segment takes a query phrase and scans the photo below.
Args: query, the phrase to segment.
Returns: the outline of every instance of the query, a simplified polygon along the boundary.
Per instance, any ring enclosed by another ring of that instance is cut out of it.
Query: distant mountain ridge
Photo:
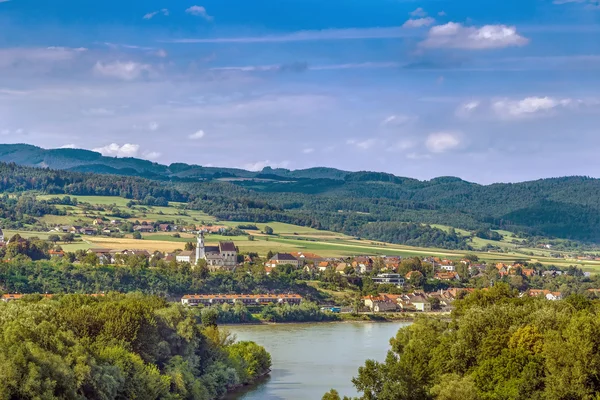
[[[481,229],[504,229],[514,232],[600,243],[600,179],[585,177],[569,177],[542,179],[518,183],[482,185],[465,181],[456,177],[440,177],[426,181],[397,176],[388,173],[363,171],[351,172],[331,168],[319,167],[293,171],[286,169],[266,167],[261,172],[175,163],[168,166],[136,158],[111,158],[92,151],[72,149],[46,149],[24,144],[2,144],[0,148],[0,161],[31,167],[41,167],[78,173],[110,174],[170,182],[157,186],[180,190],[191,195],[196,202],[193,206],[221,219],[254,222],[280,221],[326,229],[379,240],[398,238],[399,223],[409,222],[446,225],[473,231]],[[139,185],[153,185],[157,183],[150,181]],[[97,178],[87,177],[91,181]]]
[[[0,161],[9,163],[13,162],[20,165],[81,172],[138,176],[159,179],[195,179],[246,178],[260,178],[260,175],[270,175],[284,178],[307,179],[324,179],[343,180],[350,172],[340,170],[332,168],[319,167],[293,171],[285,169],[266,167],[261,171],[257,172],[234,168],[214,167],[207,167],[182,163],[174,163],[168,166],[142,159],[129,157],[118,158],[104,156],[100,153],[88,150],[64,148],[60,149],[48,149],[26,144],[0,144]]]

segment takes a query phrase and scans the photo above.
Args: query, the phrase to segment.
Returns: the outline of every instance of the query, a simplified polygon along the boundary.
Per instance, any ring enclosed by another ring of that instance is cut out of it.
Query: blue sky
[[[296,169],[323,165],[351,170],[375,170],[424,179],[451,174],[476,182],[518,181],[562,175],[600,176],[600,156],[600,6],[597,0],[412,1],[392,0],[165,0],[92,2],[88,0],[0,0],[0,143],[29,143],[49,148],[66,146],[93,149],[114,157],[134,156],[164,163],[178,162],[257,169],[267,165]]]

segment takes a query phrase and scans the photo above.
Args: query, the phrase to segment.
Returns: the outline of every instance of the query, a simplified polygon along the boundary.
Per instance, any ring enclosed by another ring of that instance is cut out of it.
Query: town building
[[[238,252],[234,242],[221,242],[216,246],[205,246],[204,237],[204,233],[201,231],[197,238],[197,242],[195,262],[197,263],[201,260],[205,260],[209,269],[233,269],[237,264],[237,258]]]
[[[363,297],[364,305],[370,308],[374,313],[383,312],[397,311],[399,307],[398,301],[401,295],[379,294],[379,296],[369,296]]]
[[[194,252],[192,251],[182,251],[176,255],[176,261],[179,262],[192,263],[194,260]]]
[[[382,274],[378,274],[375,278],[374,276],[372,279],[375,284],[392,284],[400,287],[404,285],[405,281],[405,280],[400,274],[390,273],[386,273]]]
[[[291,265],[297,268],[301,265],[301,261],[295,257],[291,254],[285,253],[277,253],[264,265],[270,267],[275,267],[278,265]]]
[[[243,294],[237,295],[204,294],[206,295],[184,295],[181,300],[182,305],[194,306],[201,305],[208,306],[218,304],[229,304],[242,303],[246,305],[280,304],[284,303],[296,305],[301,303],[302,300],[302,296],[295,294],[270,294],[248,295]]]

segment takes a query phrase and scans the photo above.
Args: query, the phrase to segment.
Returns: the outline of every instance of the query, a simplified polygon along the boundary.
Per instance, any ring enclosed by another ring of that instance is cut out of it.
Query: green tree
[[[264,229],[264,233],[268,235],[273,235],[274,233],[273,229],[269,226],[265,226]]]
[[[132,235],[133,239],[141,240],[142,238],[142,234],[138,231],[134,231]]]

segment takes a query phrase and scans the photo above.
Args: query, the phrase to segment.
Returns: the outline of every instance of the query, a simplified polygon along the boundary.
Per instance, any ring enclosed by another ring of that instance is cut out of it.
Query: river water
[[[251,340],[265,347],[272,357],[272,371],[269,378],[249,390],[228,397],[233,400],[320,400],[324,393],[334,387],[343,396],[354,396],[358,395],[352,384],[351,380],[367,359],[384,360],[390,347],[389,339],[396,335],[399,328],[411,323],[337,323],[258,325],[239,325],[226,327],[241,340]]]

